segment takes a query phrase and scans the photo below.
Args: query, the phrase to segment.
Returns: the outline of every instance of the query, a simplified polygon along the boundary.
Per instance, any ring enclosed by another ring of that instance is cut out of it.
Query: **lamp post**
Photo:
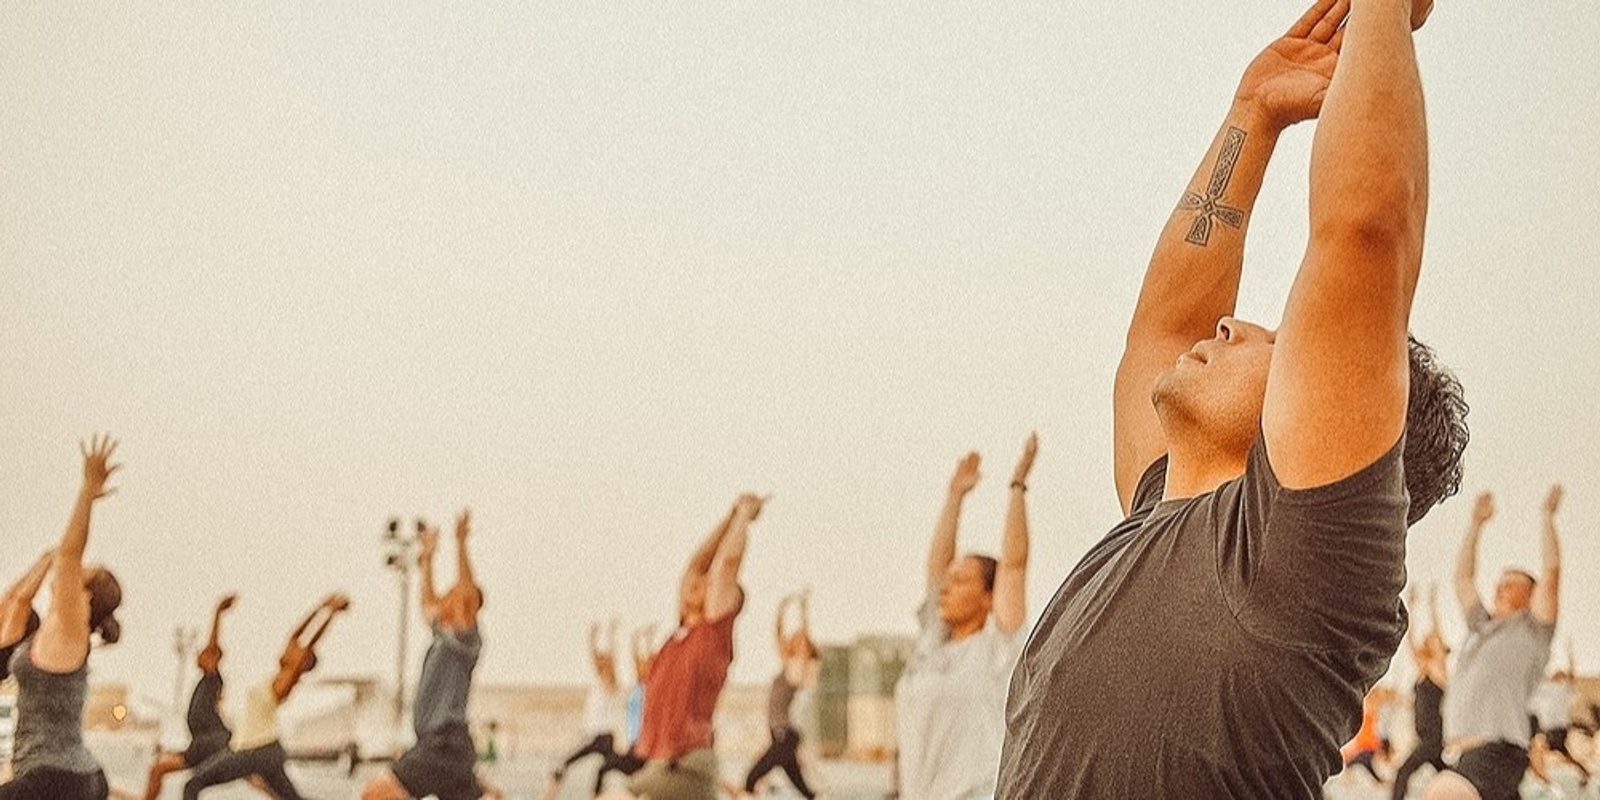
[[[173,687],[172,685],[171,715],[166,718],[170,720],[181,715],[182,691],[188,665],[198,639],[198,633],[195,628],[178,625],[173,629],[173,646],[176,657],[176,666]]]
[[[382,541],[385,557],[385,566],[395,572],[398,576],[400,599],[398,623],[395,682],[392,712],[392,723],[397,733],[401,728],[404,717],[404,705],[406,681],[405,670],[410,622],[411,575],[415,565],[415,552],[418,539],[415,533],[408,535],[401,533],[401,520],[397,517],[390,517]],[[420,518],[415,521],[415,532],[420,533],[425,524]]]

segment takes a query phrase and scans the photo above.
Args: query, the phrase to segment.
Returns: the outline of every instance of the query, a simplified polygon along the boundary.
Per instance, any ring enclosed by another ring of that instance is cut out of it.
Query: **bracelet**
[[[1010,488],[1015,489],[1020,489],[1026,493],[1028,487],[1024,482],[1020,481],[1012,481],[1010,484]]]

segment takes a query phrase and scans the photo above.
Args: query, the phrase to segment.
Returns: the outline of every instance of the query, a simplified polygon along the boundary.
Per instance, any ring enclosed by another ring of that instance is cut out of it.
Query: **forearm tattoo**
[[[1242,129],[1229,127],[1221,150],[1207,186],[1204,197],[1193,192],[1185,192],[1179,204],[1179,210],[1195,211],[1199,214],[1194,220],[1184,241],[1204,247],[1208,242],[1212,228],[1212,220],[1215,219],[1235,229],[1241,228],[1245,217],[1244,210],[1220,204],[1220,201],[1239,158],[1246,135]]]

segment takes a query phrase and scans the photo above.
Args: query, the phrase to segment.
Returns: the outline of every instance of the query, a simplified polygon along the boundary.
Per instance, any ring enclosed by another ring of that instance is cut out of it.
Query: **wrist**
[[[1026,492],[1028,487],[1024,479],[1014,478],[1010,484],[1010,489],[1014,491],[1018,490]]]
[[[1274,143],[1283,130],[1292,124],[1281,120],[1253,96],[1235,96],[1228,114],[1228,124],[1243,129],[1254,137],[1266,137],[1269,143]]]

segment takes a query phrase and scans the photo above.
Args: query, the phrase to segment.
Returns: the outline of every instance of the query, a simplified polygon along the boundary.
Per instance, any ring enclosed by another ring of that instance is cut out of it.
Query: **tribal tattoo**
[[[1184,241],[1204,247],[1209,241],[1213,218],[1235,229],[1241,228],[1244,220],[1244,212],[1240,209],[1220,204],[1220,200],[1230,180],[1246,137],[1245,131],[1230,126],[1203,197],[1193,192],[1185,192],[1179,204],[1180,210],[1193,210],[1199,213]]]

